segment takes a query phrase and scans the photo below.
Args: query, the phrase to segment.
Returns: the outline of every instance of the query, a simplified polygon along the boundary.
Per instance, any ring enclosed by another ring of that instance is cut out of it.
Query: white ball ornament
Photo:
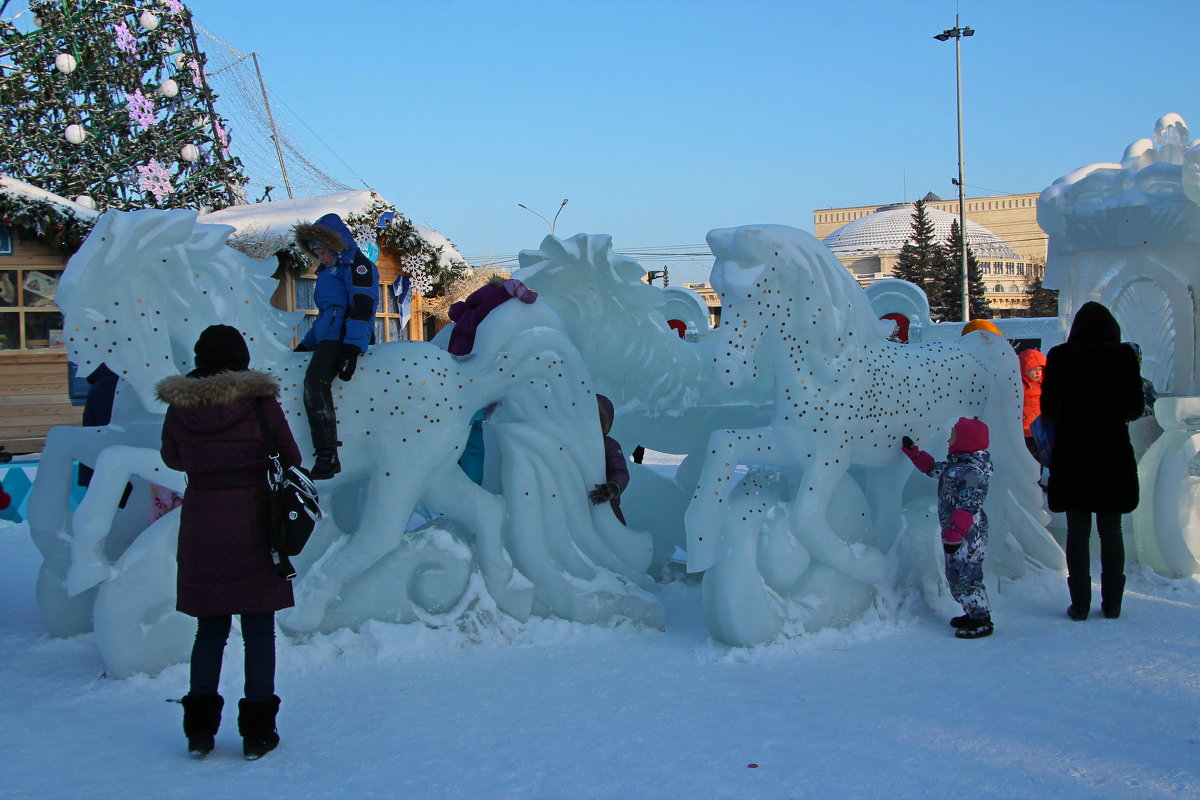
[[[64,132],[64,137],[69,143],[77,145],[82,143],[86,138],[86,131],[80,124],[72,124],[67,126]]]
[[[62,74],[69,74],[75,70],[77,66],[77,59],[72,55],[68,53],[60,53],[55,60],[55,66]]]
[[[158,90],[159,94],[165,97],[175,97],[179,92],[179,87],[177,82],[170,78],[166,78],[160,84]]]
[[[90,209],[95,209],[95,202],[93,198],[87,195],[80,195],[75,198],[76,203]]]
[[[185,144],[180,150],[180,155],[183,160],[187,162],[194,162],[199,158],[200,152],[198,147],[193,144]]]
[[[148,31],[156,29],[159,24],[159,17],[149,11],[144,11],[139,17],[139,23],[143,29]]]

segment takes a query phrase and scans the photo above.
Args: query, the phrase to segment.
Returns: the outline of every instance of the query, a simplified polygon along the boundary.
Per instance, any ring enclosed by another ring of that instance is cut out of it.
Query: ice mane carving
[[[459,359],[426,342],[378,346],[362,358],[353,382],[336,382],[335,399],[347,463],[342,474],[322,487],[328,511],[298,565],[297,608],[280,616],[290,632],[323,631],[368,620],[452,619],[470,604],[469,575],[480,572],[490,602],[518,620],[534,613],[593,623],[621,617],[660,626],[662,613],[644,571],[651,553],[649,535],[620,526],[607,508],[589,506],[584,489],[604,478],[595,398],[582,359],[562,332],[563,322],[548,304],[509,303],[494,311],[479,329],[473,354]],[[308,355],[290,352],[291,318],[270,308],[265,266],[222,244],[231,228],[196,223],[194,211],[106,212],[69,267],[63,303],[70,349],[82,361],[106,361],[155,414],[163,408],[150,398],[157,379],[191,369],[191,344],[204,327],[218,321],[237,326],[245,334],[255,366],[279,377],[282,403],[302,451],[311,452],[300,392]],[[134,541],[116,565],[106,565],[106,528],[97,525],[71,546],[70,563],[54,563],[45,593],[48,606],[102,582],[93,615],[97,629],[139,626],[176,631],[151,609],[173,606],[173,581],[150,588],[120,578],[123,570],[151,562],[156,575],[173,575],[172,542],[178,519],[165,520],[159,536]],[[499,496],[474,485],[456,464],[474,412],[494,402],[502,403],[492,425],[502,457]],[[187,653],[174,632],[121,662],[123,669],[158,668],[165,652]],[[403,527],[418,503],[442,515],[425,534],[406,535]],[[42,531],[41,538],[71,540],[75,528]],[[429,578],[438,571],[459,578],[442,586]],[[130,465],[125,474],[154,471]],[[131,636],[113,635],[107,640],[130,642]],[[49,458],[69,459],[72,453],[60,451]]]
[[[538,291],[562,314],[568,335],[583,355],[598,391],[610,397],[618,409],[613,435],[632,446],[638,444],[671,453],[692,453],[701,450],[709,433],[718,427],[759,424],[769,417],[770,394],[767,384],[751,384],[733,389],[715,377],[710,368],[712,344],[684,342],[668,325],[661,308],[674,300],[674,295],[640,280],[647,271],[637,261],[613,252],[610,236],[579,234],[566,240],[547,235],[539,249],[520,253],[521,270],[513,274]]]
[[[735,387],[757,376],[764,359],[774,367],[775,415],[767,427],[713,433],[699,483],[686,515],[689,571],[703,571],[706,609],[713,637],[731,644],[752,644],[778,635],[851,620],[866,609],[888,575],[883,554],[895,552],[911,560],[912,547],[899,546],[905,485],[914,475],[899,452],[898,439],[906,433],[937,453],[958,416],[979,416],[990,425],[996,470],[986,507],[993,533],[989,567],[1009,576],[1022,573],[1026,558],[1054,567],[1062,566],[1062,554],[1045,529],[1038,495],[1036,466],[1025,450],[1019,423],[1020,391],[1015,353],[1002,338],[978,332],[953,343],[902,345],[882,340],[880,324],[862,290],[823,245],[807,233],[782,226],[767,225],[715,230],[707,238],[716,259],[711,281],[722,297],[724,337],[715,360],[716,374]],[[758,491],[735,490],[737,465],[779,468],[780,474],[755,470],[744,480],[758,483]],[[934,483],[920,475],[911,490],[929,497]],[[921,572],[916,564],[899,563],[892,578]],[[934,542],[931,522],[930,529],[910,533]],[[808,611],[794,612],[801,598]]]

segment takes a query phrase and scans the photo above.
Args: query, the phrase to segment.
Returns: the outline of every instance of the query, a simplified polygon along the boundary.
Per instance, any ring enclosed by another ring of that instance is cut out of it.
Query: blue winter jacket
[[[375,314],[378,301],[378,271],[375,265],[359,250],[349,229],[337,214],[327,214],[316,221],[315,225],[332,231],[342,240],[344,247],[330,267],[318,266],[314,296],[319,315],[301,341],[303,348],[312,349],[320,342],[339,341],[356,347],[364,353],[373,340]]]

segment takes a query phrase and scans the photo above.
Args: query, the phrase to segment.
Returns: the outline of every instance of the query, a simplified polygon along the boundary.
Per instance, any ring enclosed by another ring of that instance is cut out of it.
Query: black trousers
[[[1091,512],[1067,510],[1067,515],[1066,558],[1069,577],[1087,578],[1090,574],[1090,560]],[[1107,574],[1110,578],[1124,575],[1125,551],[1121,528],[1121,515],[1117,513],[1097,513],[1095,515],[1097,529],[1100,541],[1102,578]]]
[[[335,449],[338,445],[336,416],[332,396],[332,383],[338,372],[341,364],[341,343],[336,341],[318,342],[305,375],[303,398],[311,432],[314,449],[318,451]]]
[[[274,613],[240,615],[244,644],[245,674],[244,697],[251,702],[270,701],[274,695],[275,654],[274,641]],[[190,693],[194,695],[219,695],[219,682],[224,650],[231,627],[232,616],[198,617],[196,634],[190,665]]]

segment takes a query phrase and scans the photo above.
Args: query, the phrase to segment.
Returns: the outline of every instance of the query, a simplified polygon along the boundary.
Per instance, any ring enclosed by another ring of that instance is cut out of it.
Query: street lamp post
[[[960,26],[958,13],[955,26],[933,37],[940,41],[955,39],[957,124],[958,144],[958,177],[956,183],[959,195],[959,224],[961,248],[961,297],[963,322],[968,321],[970,317],[967,232],[965,222],[965,201],[963,137],[962,87],[961,68],[961,38],[973,36],[976,31],[968,26]]]

